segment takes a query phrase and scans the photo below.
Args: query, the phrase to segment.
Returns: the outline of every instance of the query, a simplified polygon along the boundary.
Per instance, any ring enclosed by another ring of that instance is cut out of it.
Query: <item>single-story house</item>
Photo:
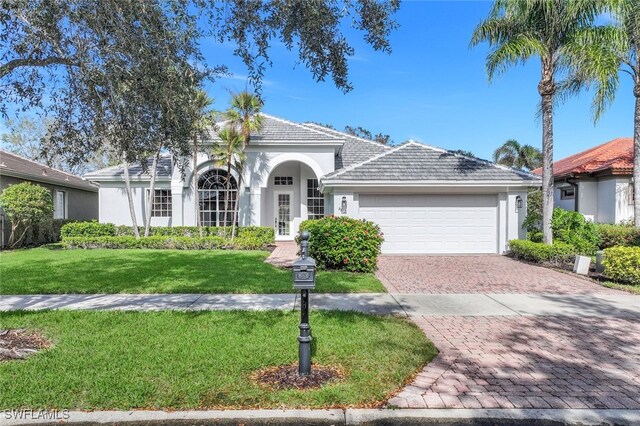
[[[53,219],[61,219],[93,220],[98,218],[98,187],[81,177],[58,170],[6,151],[0,149],[0,193],[10,185],[21,183],[26,181],[43,186],[51,191],[54,206]],[[7,243],[10,233],[10,224],[4,213],[0,207],[1,232],[0,241],[3,247]]]
[[[293,240],[302,221],[327,215],[342,215],[371,220],[379,224],[384,234],[383,253],[504,253],[508,240],[525,236],[521,226],[526,213],[527,188],[539,185],[539,178],[534,175],[412,141],[396,146],[388,146],[311,123],[297,123],[264,114],[264,128],[251,138],[241,182],[235,169],[231,174],[232,190],[227,199],[239,197],[239,226],[257,225],[273,227],[277,240]],[[195,190],[199,191],[198,213],[203,225],[219,226],[232,221],[229,202],[225,203],[226,170],[208,154],[218,137],[212,134],[211,140],[203,141],[203,151],[198,155],[196,171],[191,169],[192,159],[182,174],[171,156],[162,156],[157,169],[157,182],[152,205],[152,225],[174,226],[195,225],[196,211],[193,195]],[[84,177],[100,184],[100,222],[130,225],[131,221],[121,165],[93,172]],[[149,177],[138,164],[130,168],[138,224],[144,224]]]
[[[632,181],[633,169],[633,138],[618,138],[603,144],[557,161],[553,163],[554,186],[554,205],[567,210],[580,212],[589,220],[600,223],[618,223],[633,219],[633,203],[634,198]],[[535,169],[534,173],[541,174],[541,169]]]

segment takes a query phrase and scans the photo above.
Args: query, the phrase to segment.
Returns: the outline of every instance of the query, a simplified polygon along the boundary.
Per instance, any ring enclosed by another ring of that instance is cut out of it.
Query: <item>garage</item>
[[[359,194],[359,217],[376,222],[380,226],[385,238],[382,248],[383,253],[454,254],[498,253],[498,197],[494,194],[468,195],[428,194]]]

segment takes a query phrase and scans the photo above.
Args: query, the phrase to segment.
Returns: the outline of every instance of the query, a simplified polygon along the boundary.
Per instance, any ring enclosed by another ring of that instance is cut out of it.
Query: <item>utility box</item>
[[[301,257],[293,262],[293,288],[301,290],[311,290],[315,289],[316,277],[316,264],[315,260],[309,257]]]
[[[591,262],[591,258],[587,256],[583,256],[577,255],[575,261],[573,271],[575,273],[583,275],[588,275],[589,273],[590,266]]]

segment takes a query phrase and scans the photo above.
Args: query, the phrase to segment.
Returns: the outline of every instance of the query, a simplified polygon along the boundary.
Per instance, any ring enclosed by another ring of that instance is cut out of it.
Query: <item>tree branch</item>
[[[43,59],[37,58],[20,58],[11,60],[0,66],[0,78],[4,77],[12,72],[16,69],[22,67],[44,67],[52,65],[58,65],[77,66],[78,64],[69,58],[52,56]]]

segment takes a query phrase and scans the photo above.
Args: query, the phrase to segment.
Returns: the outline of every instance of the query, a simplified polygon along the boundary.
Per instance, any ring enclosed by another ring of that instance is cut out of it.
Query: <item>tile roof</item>
[[[0,176],[9,176],[67,187],[71,187],[91,191],[97,191],[98,187],[79,176],[64,172],[6,151],[0,149]]]
[[[124,177],[124,168],[121,164],[117,166],[114,166],[92,172],[86,174],[85,178],[99,181],[103,177]],[[164,154],[159,157],[157,168],[157,178],[170,178],[172,174],[172,156],[169,154]],[[150,177],[150,174],[144,172],[140,164],[134,164],[129,166],[129,173],[131,177]],[[152,158],[147,158],[147,167],[150,171],[152,164]]]
[[[514,169],[494,164],[490,162],[453,153],[449,151],[410,141],[365,161],[328,174],[322,181],[427,181],[511,181],[516,182],[529,181],[536,184],[540,177]]]
[[[267,114],[261,113],[263,120],[263,129],[250,137],[252,142],[267,143],[297,142],[316,143],[340,143],[344,142],[344,138],[335,136],[311,127],[273,116]],[[211,142],[217,142],[219,139],[216,132],[211,132]],[[217,127],[221,128],[224,122],[220,122]]]
[[[553,171],[554,177],[559,177],[576,174],[591,174],[608,172],[613,173],[627,173],[632,174],[633,168],[633,138],[618,138],[608,142],[557,161],[553,163]],[[537,175],[542,173],[542,169],[539,168],[531,171]]]
[[[345,142],[339,156],[336,160],[336,164],[335,168],[338,169],[362,162],[374,156],[386,152],[392,148],[381,143],[358,137],[323,126],[313,123],[304,123],[303,125],[313,129],[319,130],[328,134],[344,139]]]

